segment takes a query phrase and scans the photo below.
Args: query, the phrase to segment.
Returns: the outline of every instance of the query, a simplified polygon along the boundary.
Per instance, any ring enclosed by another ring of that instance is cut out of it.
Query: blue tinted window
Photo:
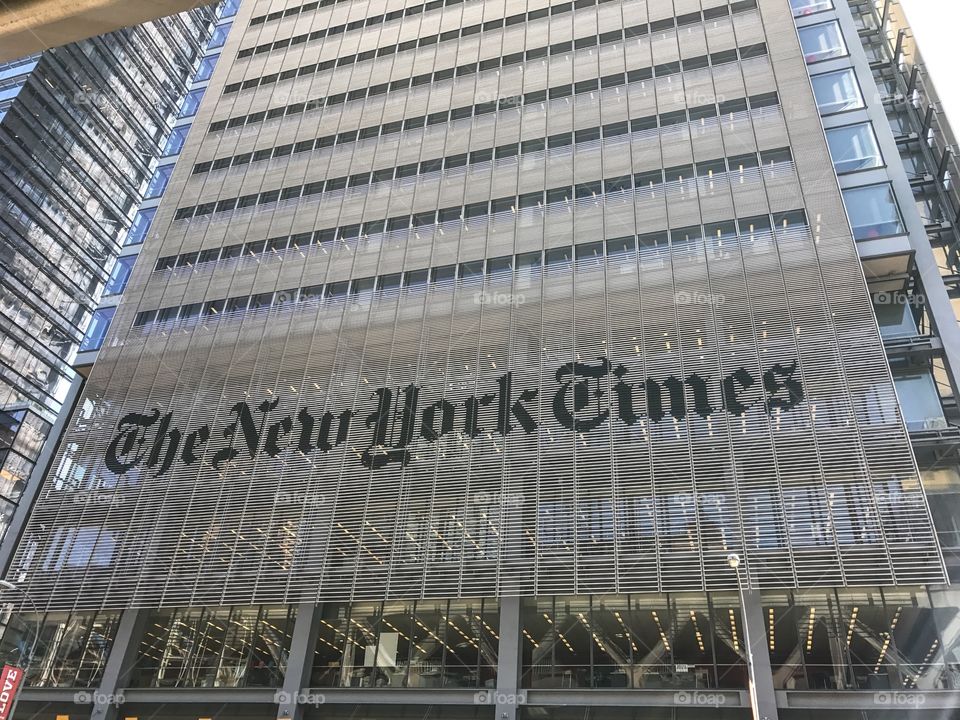
[[[136,257],[135,255],[119,257],[112,270],[104,290],[104,295],[115,295],[123,292],[129,279]]]
[[[157,168],[149,182],[145,195],[145,199],[149,199],[158,197],[163,194],[173,170],[174,165],[170,164]]]
[[[240,0],[225,0],[221,6],[219,16],[221,18],[226,18],[233,17],[237,13],[240,2]]]
[[[93,315],[85,336],[80,346],[79,350],[82,352],[100,349],[102,345],[116,310],[115,307],[97,309]]]
[[[191,90],[185,97],[180,109],[179,118],[190,117],[196,114],[199,105],[204,93],[204,89]]]
[[[196,73],[193,80],[196,82],[209,80],[220,56],[219,54],[214,54],[201,59]]]
[[[227,22],[216,27],[213,32],[210,40],[208,44],[208,49],[218,48],[224,45],[226,39],[232,25],[232,22]]]
[[[164,157],[177,154],[181,151],[191,126],[189,125],[184,125],[173,128],[167,138],[162,154]]]
[[[156,212],[156,208],[149,208],[138,211],[134,218],[133,222],[125,239],[124,244],[126,246],[141,244],[144,240],[148,232],[154,216]]]

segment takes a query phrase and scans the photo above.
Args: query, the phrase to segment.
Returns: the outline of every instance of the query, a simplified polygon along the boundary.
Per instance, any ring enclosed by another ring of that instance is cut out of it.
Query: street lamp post
[[[741,606],[744,641],[746,646],[746,654],[748,674],[748,689],[752,720],[762,720],[759,713],[755,669],[746,604],[743,582],[741,578],[740,569],[741,560],[739,555],[733,553],[727,556],[728,565],[736,572],[737,584]]]
[[[33,660],[39,638],[41,621],[39,609],[34,601],[27,592],[11,582],[6,580],[0,579],[0,592],[6,591],[15,592],[19,592],[30,605],[37,616],[33,640],[31,644],[30,649],[25,659],[22,653],[20,657],[23,673],[23,680],[26,681],[26,674],[29,667]],[[18,692],[10,709],[9,717],[14,718],[16,709],[19,699],[19,694]]]

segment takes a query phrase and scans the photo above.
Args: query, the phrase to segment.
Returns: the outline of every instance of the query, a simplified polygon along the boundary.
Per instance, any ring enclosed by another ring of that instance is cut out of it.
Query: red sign
[[[16,666],[4,665],[0,677],[0,720],[8,720],[13,707],[14,706],[17,693],[24,676],[24,671],[20,668]]]

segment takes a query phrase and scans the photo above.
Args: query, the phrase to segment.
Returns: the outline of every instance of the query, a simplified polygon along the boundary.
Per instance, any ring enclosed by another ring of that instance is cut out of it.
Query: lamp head
[[[739,554],[732,553],[727,556],[727,562],[731,569],[738,569],[741,561]]]

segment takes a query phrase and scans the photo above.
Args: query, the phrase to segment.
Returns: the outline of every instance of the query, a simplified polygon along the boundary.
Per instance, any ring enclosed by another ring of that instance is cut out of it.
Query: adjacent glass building
[[[27,511],[45,466],[44,448],[60,414],[67,415],[74,402],[81,382],[71,365],[86,331],[104,326],[104,316],[94,312],[99,296],[117,286],[124,264],[116,259],[180,105],[202,49],[211,33],[212,8],[199,8],[191,12],[46,52],[0,66],[0,294],[0,538],[5,534],[20,505]]]
[[[943,720],[960,708],[960,596],[956,593],[960,479],[956,415],[960,338],[954,307],[957,203],[952,144],[896,3],[825,0],[587,0],[523,3],[465,0],[290,3],[244,2],[188,98],[193,130],[170,135],[179,161],[158,166],[129,234],[142,249],[86,348],[100,352],[5,576],[19,588],[0,595],[18,608],[0,644],[5,658],[30,665],[21,706],[36,717],[187,718],[749,718],[752,693],[761,718],[793,720]]]

